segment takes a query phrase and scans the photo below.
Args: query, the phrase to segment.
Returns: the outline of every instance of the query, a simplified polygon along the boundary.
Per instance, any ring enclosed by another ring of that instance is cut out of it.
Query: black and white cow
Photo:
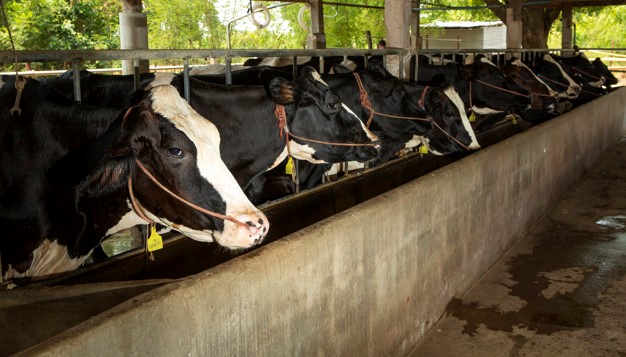
[[[607,89],[611,89],[611,86],[618,84],[618,80],[610,70],[606,64],[598,57],[593,61],[591,62],[596,72],[606,79],[604,84]]]
[[[582,87],[572,78],[568,74],[554,56],[550,54],[544,54],[541,56],[537,56],[527,63],[532,70],[536,74],[548,85],[554,90],[558,92],[560,98],[565,99],[575,99],[580,95]]]
[[[0,82],[0,223],[3,231],[0,237],[0,249],[3,279],[47,277],[76,269],[83,263],[103,238],[120,230],[151,221],[170,227],[196,240],[208,242],[214,241],[231,249],[247,248],[259,243],[267,233],[269,226],[268,219],[249,202],[220,158],[220,134],[215,126],[195,112],[179,95],[175,87],[164,85],[156,86],[140,98],[130,109],[122,111],[82,106],[33,80],[27,79],[20,100],[21,112],[11,116],[10,109],[16,99],[15,76],[1,76]],[[200,211],[203,209],[228,217],[217,217]],[[195,208],[183,203],[181,199],[200,207]],[[166,192],[157,182],[178,197]]]
[[[304,67],[301,76],[293,82],[280,77],[272,79],[267,86],[223,86],[190,78],[191,86],[190,105],[201,114],[207,117],[216,125],[222,136],[221,148],[223,160],[244,189],[252,178],[265,172],[278,165],[290,154],[295,158],[315,163],[331,163],[354,160],[361,162],[369,161],[377,156],[380,147],[377,137],[369,131],[354,112],[347,107],[312,67]],[[280,130],[276,110],[284,106],[287,128]],[[175,76],[167,81],[183,92],[183,77]],[[290,133],[287,147],[287,129]]]

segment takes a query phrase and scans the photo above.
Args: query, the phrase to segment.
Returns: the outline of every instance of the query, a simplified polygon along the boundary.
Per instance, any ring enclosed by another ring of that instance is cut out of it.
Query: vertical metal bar
[[[300,192],[300,180],[299,163],[298,165],[299,161],[298,159],[293,159],[294,164],[295,176],[295,191],[296,193]]]
[[[419,60],[419,55],[416,51],[415,56],[415,60],[414,77],[414,81],[417,82],[418,82]]]
[[[189,104],[190,100],[190,89],[189,68],[189,61],[188,57],[183,59],[184,63],[183,73],[184,81],[184,97],[185,99]]]
[[[135,59],[133,61],[133,71],[134,85],[134,89],[135,91],[139,89],[140,85],[140,73],[139,60]]]
[[[225,58],[226,64],[226,85],[231,85],[232,83],[232,59],[231,57],[227,57]]]
[[[81,96],[80,77],[80,66],[78,61],[74,61],[73,63],[72,61],[73,73],[73,78],[74,96],[74,100],[79,103],[81,102],[82,94]]]
[[[368,56],[364,56],[364,64],[367,69],[368,61]]]
[[[293,79],[295,80],[298,76],[297,64],[298,62],[297,56],[293,56]]]
[[[320,65],[319,72],[320,74],[324,74],[324,57],[322,56],[320,56],[319,67]]]
[[[398,66],[399,64],[399,68],[398,75],[400,79],[404,79],[404,59],[402,54],[400,52],[398,55],[399,59]]]

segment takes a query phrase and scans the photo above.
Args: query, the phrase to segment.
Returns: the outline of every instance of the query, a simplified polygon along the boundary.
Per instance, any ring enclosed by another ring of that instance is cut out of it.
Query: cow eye
[[[340,105],[336,102],[330,102],[328,105],[329,108],[334,111],[338,110],[339,106]]]
[[[184,156],[184,152],[180,148],[172,147],[167,149],[167,153],[171,156],[177,158],[181,158]]]
[[[445,113],[447,114],[446,115],[447,119],[454,119],[454,113],[450,111],[449,111]]]

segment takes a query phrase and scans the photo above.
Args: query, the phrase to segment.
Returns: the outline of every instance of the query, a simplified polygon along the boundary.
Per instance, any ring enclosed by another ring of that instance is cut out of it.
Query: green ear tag
[[[156,227],[152,226],[150,236],[147,241],[147,248],[149,252],[159,250],[163,248],[163,243],[162,238],[156,231]]]
[[[472,112],[469,118],[468,118],[470,122],[474,122],[476,121],[476,117],[474,112],[472,110]]]
[[[428,148],[426,146],[422,145],[419,148],[419,153],[422,154],[428,154]]]
[[[285,168],[285,173],[291,175],[293,175],[294,171],[294,163],[292,158],[291,155],[288,159],[288,161]]]

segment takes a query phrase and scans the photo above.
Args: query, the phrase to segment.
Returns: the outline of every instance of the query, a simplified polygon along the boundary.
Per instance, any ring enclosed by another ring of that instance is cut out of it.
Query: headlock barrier
[[[386,193],[256,250],[199,274],[169,282],[121,303],[21,353],[28,356],[91,355],[105,356],[136,355],[177,356],[181,355],[252,356],[337,355],[406,355],[442,315],[452,298],[463,295],[591,166],[607,147],[626,132],[626,89],[619,88],[600,98]]]

